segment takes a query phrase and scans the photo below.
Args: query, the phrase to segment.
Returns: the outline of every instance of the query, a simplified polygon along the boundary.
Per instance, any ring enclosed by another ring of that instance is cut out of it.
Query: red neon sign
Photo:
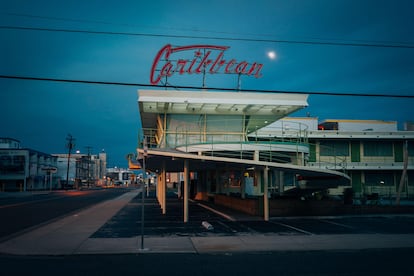
[[[259,79],[262,75],[261,70],[264,65],[256,62],[250,63],[244,61],[238,62],[236,59],[224,60],[224,52],[231,47],[226,46],[204,45],[192,45],[173,48],[170,44],[167,44],[158,52],[153,62],[150,74],[150,82],[155,85],[159,83],[163,77],[170,77],[177,73],[181,75],[186,74],[194,74],[207,73],[214,74],[220,72],[238,74],[252,76]],[[193,59],[180,59],[172,61],[172,56],[175,52],[194,51],[194,55]]]

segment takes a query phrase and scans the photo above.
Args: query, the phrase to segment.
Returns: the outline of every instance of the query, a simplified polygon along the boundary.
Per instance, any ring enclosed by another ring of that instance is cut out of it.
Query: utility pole
[[[69,183],[69,172],[70,164],[71,152],[75,145],[74,143],[75,139],[73,138],[71,134],[68,134],[67,138],[66,139],[67,143],[66,146],[68,149],[67,167],[66,182],[63,187],[65,190]]]

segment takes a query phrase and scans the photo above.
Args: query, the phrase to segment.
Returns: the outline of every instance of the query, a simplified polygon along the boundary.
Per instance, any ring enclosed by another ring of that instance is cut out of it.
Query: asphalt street
[[[19,194],[12,194],[8,196],[3,194],[0,198],[0,220],[2,225],[0,228],[0,241],[26,230],[49,222],[55,219],[72,214],[72,212],[83,209],[98,203],[118,196],[128,191],[127,189],[99,189],[97,190],[86,190],[80,191],[74,190],[33,193],[28,192]]]
[[[205,203],[191,201],[189,223],[182,222],[183,202],[171,192],[167,200],[167,214],[163,215],[154,196],[146,198],[144,203],[145,217],[144,231],[147,248],[139,250],[139,240],[141,221],[141,196],[137,190],[131,190],[128,194],[116,189],[112,191],[92,191],[83,194],[99,198],[115,196],[114,200],[107,200],[26,233],[1,244],[0,264],[2,275],[201,275],[408,275],[412,274],[412,268],[414,221],[414,215],[397,215],[272,218],[268,223],[257,217],[248,216]],[[51,195],[45,201],[37,200],[9,202],[2,205],[9,211],[19,207],[31,207],[37,204],[53,203],[59,200]],[[214,227],[209,230],[202,226],[206,220]]]
[[[281,252],[221,254],[196,254],[178,253],[170,254],[166,253],[156,254],[79,255],[61,256],[20,256],[0,255],[0,264],[2,275],[56,275],[65,276],[74,275],[79,276],[88,275],[181,275],[201,276],[224,275],[230,276],[257,275],[386,275],[412,275],[412,257],[414,253],[414,248],[397,249],[381,249],[338,251],[295,251]]]

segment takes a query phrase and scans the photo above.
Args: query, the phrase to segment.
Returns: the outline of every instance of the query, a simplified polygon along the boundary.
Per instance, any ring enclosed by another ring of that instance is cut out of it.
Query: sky
[[[268,0],[150,1],[94,1],[84,0],[62,1],[0,0],[0,136],[18,139],[24,147],[48,153],[65,153],[66,135],[71,134],[75,139],[75,149],[85,153],[90,146],[94,155],[104,150],[108,155],[108,166],[127,167],[126,154],[136,152],[138,131],[140,126],[137,99],[137,89],[150,89],[142,85],[150,84],[151,66],[158,51],[167,44],[182,46],[201,44],[228,46],[225,58],[262,63],[262,77],[241,76],[241,88],[245,90],[270,90],[289,92],[325,92],[334,93],[403,95],[407,98],[310,95],[308,101],[310,106],[290,116],[310,116],[325,119],[368,119],[398,121],[400,127],[407,121],[414,121],[414,15],[414,1],[392,0]],[[206,75],[206,87],[237,89],[237,78],[227,74]],[[202,87],[202,75],[176,75],[168,79],[169,85]],[[110,83],[126,83],[131,85],[95,84],[14,79],[9,77],[76,80]],[[277,56],[273,59],[269,58],[268,51],[273,51]],[[51,31],[56,30],[80,30],[84,32]]]

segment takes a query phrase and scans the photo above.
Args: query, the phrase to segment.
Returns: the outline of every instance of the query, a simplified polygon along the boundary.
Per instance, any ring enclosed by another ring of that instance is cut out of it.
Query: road
[[[170,276],[179,275],[205,276],[220,275],[235,275],[239,276],[248,275],[374,275],[412,275],[412,256],[414,256],[414,249],[388,249],[374,250],[340,251],[279,252],[227,254],[168,254],[90,255],[54,256],[39,256],[35,257],[23,256],[0,256],[0,264],[2,275],[56,275],[65,276],[74,275],[78,276],[87,275],[166,275]]]
[[[141,252],[136,254],[44,255],[29,256],[25,255],[0,255],[0,264],[2,275],[167,275],[320,275],[411,275],[413,268],[411,260],[414,255],[414,248],[379,248],[358,250],[273,251],[250,253],[246,252],[232,253],[165,253]],[[288,235],[318,235],[367,233],[372,234],[380,233],[393,234],[414,233],[414,219],[413,215],[395,216],[325,217],[303,218],[273,218],[268,223],[261,220],[248,220],[232,221],[206,209],[195,201],[190,204],[190,223],[182,223],[182,202],[175,198],[168,198],[169,209],[166,215],[162,215],[159,206],[154,198],[145,198],[145,236],[200,236],[265,235],[269,234]],[[55,193],[23,199],[2,199],[0,211],[0,219],[19,217],[22,222],[6,221],[6,229],[13,229],[12,224],[18,224],[17,231],[62,216],[98,202],[121,195],[125,191],[121,189],[110,190]],[[96,232],[89,237],[97,240],[107,238],[126,238],[139,235],[141,199],[140,194],[126,205]],[[213,231],[204,229],[200,222],[207,220],[215,226]]]
[[[80,191],[72,190],[47,193],[35,193],[24,196],[17,195],[9,198],[0,198],[0,219],[2,226],[0,229],[0,240],[3,240],[11,236],[36,226],[49,222],[54,219],[67,215],[73,212],[112,198],[116,197],[127,191],[126,189],[100,189],[98,190],[88,190]]]

